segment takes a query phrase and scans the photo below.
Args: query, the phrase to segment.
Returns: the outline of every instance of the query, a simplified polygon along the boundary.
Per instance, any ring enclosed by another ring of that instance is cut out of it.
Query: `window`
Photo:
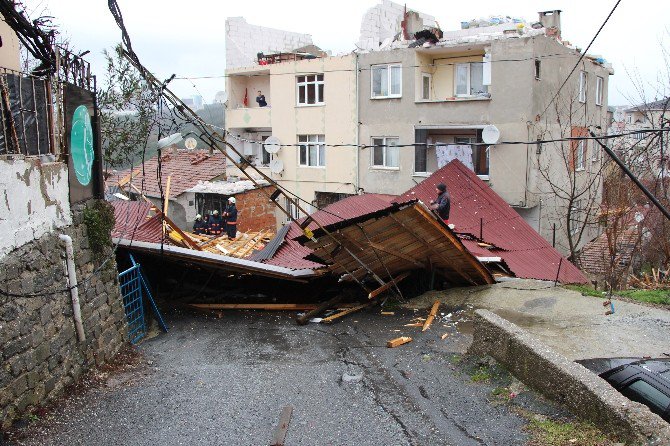
[[[540,74],[541,76],[541,61],[536,59],[535,62],[534,67],[535,65],[535,78],[536,80],[540,80],[541,79]]]
[[[603,94],[604,82],[604,78],[597,76],[596,79],[596,105],[601,106],[603,105]]]
[[[295,220],[299,219],[303,216],[295,202],[294,199],[290,199],[289,197],[285,197],[285,206],[286,210],[291,216]],[[293,220],[286,215],[286,223],[289,223]]]
[[[581,204],[581,200],[574,200],[570,208],[570,230],[571,234],[577,233],[579,231],[580,221]]]
[[[476,136],[464,136],[458,137],[454,137],[454,144],[461,145],[471,145],[472,149],[473,167],[476,174],[481,176],[485,176],[489,175],[489,147],[485,145],[475,145],[478,141]]]
[[[431,98],[432,82],[432,75],[428,73],[422,73],[422,84],[421,99],[424,100],[430,100]]]
[[[461,63],[455,65],[455,96],[460,97],[474,96],[479,94],[488,93],[488,86],[483,83],[483,62],[477,62],[475,63]]]
[[[587,92],[587,73],[584,71],[580,71],[579,80],[579,102],[585,103],[586,102]]]
[[[633,134],[633,138],[637,141],[640,141],[644,139],[645,137],[645,132],[637,132]]]
[[[371,67],[371,98],[382,98],[401,97],[402,91],[402,68],[400,64],[393,64],[389,65],[379,65]]]
[[[372,139],[373,148],[372,149],[372,167],[393,168],[397,168],[399,164],[398,165],[399,150],[397,146],[398,142],[398,137],[380,137]]]
[[[577,145],[575,153],[575,170],[584,170],[584,163],[586,148],[586,140],[580,140]]]
[[[323,105],[325,100],[324,93],[324,74],[313,74],[311,75],[301,75],[296,77],[298,90],[298,105]]]
[[[300,152],[299,154],[300,158],[299,163],[301,166],[320,167],[325,166],[325,135],[299,135]]]
[[[266,151],[265,149],[265,145],[262,146],[261,155],[261,164],[265,166],[270,164],[271,158],[271,154]],[[265,142],[269,136],[270,135],[264,135],[261,137],[263,142]]]
[[[647,405],[656,413],[662,413],[667,409],[670,404],[670,398],[647,382],[640,380],[636,380],[620,392],[630,399]]]

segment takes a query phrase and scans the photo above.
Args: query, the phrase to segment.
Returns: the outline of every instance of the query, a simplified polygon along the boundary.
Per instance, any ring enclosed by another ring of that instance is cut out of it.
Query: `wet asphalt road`
[[[411,311],[393,316],[381,316],[378,309],[352,315],[333,325],[313,324],[301,327],[294,323],[292,313],[228,312],[220,320],[200,314],[168,314],[171,331],[142,342],[140,349],[148,362],[148,372],[131,383],[94,390],[58,417],[61,423],[26,444],[58,445],[268,445],[283,407],[289,405],[294,408],[285,445],[523,445],[527,439],[522,427],[527,423],[506,405],[491,404],[492,384],[475,383],[459,364],[454,362],[454,354],[463,353],[470,338],[438,323],[425,333],[414,327],[402,327],[414,316]],[[394,349],[385,348],[386,341],[401,335],[414,336],[413,342]],[[451,332],[445,340],[439,339],[444,332]]]

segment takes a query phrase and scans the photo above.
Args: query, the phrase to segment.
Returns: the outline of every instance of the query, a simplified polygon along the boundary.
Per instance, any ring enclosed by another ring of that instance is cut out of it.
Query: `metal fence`
[[[131,343],[135,344],[141,340],[146,334],[146,327],[144,313],[142,286],[141,268],[139,264],[135,264],[130,268],[118,274],[121,292],[125,312],[128,324],[128,337]]]

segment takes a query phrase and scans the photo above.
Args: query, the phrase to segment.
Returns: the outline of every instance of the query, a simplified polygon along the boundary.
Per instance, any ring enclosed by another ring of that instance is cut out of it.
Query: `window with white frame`
[[[421,96],[421,100],[431,100],[432,80],[432,75],[428,73],[422,73]]]
[[[596,105],[600,106],[603,105],[604,85],[604,78],[597,75],[596,80]]]
[[[312,74],[310,75],[300,75],[296,77],[298,93],[298,105],[322,105],[325,103],[324,88],[325,87],[324,80],[324,74]]]
[[[633,134],[633,138],[638,141],[640,141],[644,139],[646,135],[646,133],[644,132],[637,132]]]
[[[570,208],[570,233],[574,234],[578,232],[581,221],[580,219],[581,207],[581,200],[574,200]]]
[[[587,81],[588,77],[586,72],[584,71],[580,71],[579,78],[579,102],[585,103],[586,102],[587,94]]]
[[[260,158],[261,165],[266,166],[270,164],[271,160],[271,155],[265,148],[265,143],[261,147],[261,160]],[[262,135],[261,138],[263,142],[264,143],[267,139],[270,135]]]
[[[317,167],[325,167],[325,135],[298,135],[299,145],[299,163],[302,166]]]
[[[401,64],[391,64],[387,65],[376,65],[371,67],[371,98],[388,98],[401,97],[402,93],[402,68]]]
[[[376,137],[372,139],[372,166],[379,168],[398,168],[399,148],[397,147],[399,138],[395,137]]]
[[[292,218],[289,218],[287,215],[285,222],[287,223],[291,223],[292,219],[298,220],[303,217],[302,213],[296,204],[295,198],[285,197],[285,207],[286,211],[290,214]]]
[[[577,145],[575,153],[575,170],[584,170],[584,164],[586,148],[586,140],[580,140]]]
[[[472,63],[460,63],[455,65],[455,96],[460,97],[475,96],[479,94],[483,94],[488,93],[488,86],[484,85],[483,72],[483,62],[474,62]]]

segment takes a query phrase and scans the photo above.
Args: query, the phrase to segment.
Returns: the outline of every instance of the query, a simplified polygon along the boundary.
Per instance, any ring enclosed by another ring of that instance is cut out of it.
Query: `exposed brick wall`
[[[83,372],[96,365],[101,365],[111,359],[125,342],[126,321],[118,284],[116,263],[113,258],[92,275],[101,263],[93,259],[83,219],[83,205],[73,206],[73,225],[58,231],[51,232],[9,253],[0,260],[0,289],[11,294],[49,293],[41,296],[19,297],[0,295],[0,347],[2,363],[0,370],[0,429],[8,426],[14,418],[61,395],[64,388],[78,379]],[[65,250],[58,238],[59,232],[72,236],[79,289],[80,304],[86,340],[78,343],[74,325],[70,292],[66,290]],[[111,248],[101,258],[111,255]]]
[[[276,210],[276,204],[270,200],[266,193],[273,193],[274,189],[267,187],[262,189],[255,189],[235,196],[238,210],[238,231],[245,232],[250,232],[268,229],[275,230],[277,225],[275,210]]]

